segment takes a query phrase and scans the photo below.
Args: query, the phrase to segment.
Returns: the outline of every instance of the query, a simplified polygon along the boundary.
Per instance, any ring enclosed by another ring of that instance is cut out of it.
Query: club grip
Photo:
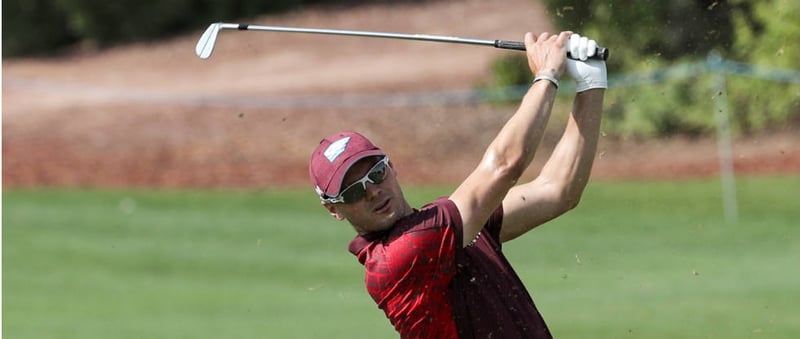
[[[523,51],[526,50],[524,43],[519,41],[495,40],[494,45],[495,48],[519,50]],[[599,59],[604,61],[608,59],[609,53],[608,49],[603,47],[598,47],[594,56],[591,57],[591,59]],[[574,59],[569,52],[567,52],[567,58]]]

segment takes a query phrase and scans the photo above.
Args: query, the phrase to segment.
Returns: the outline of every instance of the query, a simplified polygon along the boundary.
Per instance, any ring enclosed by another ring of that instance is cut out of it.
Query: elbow
[[[562,213],[575,209],[580,203],[584,190],[589,179],[579,176],[566,180],[562,180],[557,183],[554,188],[557,193],[557,200],[561,207]]]
[[[555,201],[557,202],[557,210],[559,215],[567,212],[576,208],[579,204],[581,200],[583,189],[572,189],[563,186],[557,190]]]
[[[524,158],[521,154],[511,154],[499,152],[488,152],[485,157],[483,163],[486,170],[492,173],[492,176],[502,181],[506,181],[515,183],[521,177],[525,170],[527,165]]]
[[[556,200],[555,204],[553,206],[551,219],[562,215],[576,208],[580,201],[580,196],[576,197],[564,197]]]
[[[561,213],[565,213],[571,210],[576,208],[578,206],[581,199],[581,194],[576,194],[578,195],[567,195],[567,197],[566,198],[562,200],[562,208],[563,212]]]

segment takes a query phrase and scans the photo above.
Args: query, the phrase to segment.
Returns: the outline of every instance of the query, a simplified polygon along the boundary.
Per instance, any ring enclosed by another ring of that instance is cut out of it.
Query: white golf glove
[[[598,59],[589,59],[595,55],[598,47],[597,42],[577,34],[572,34],[567,45],[567,50],[571,55],[572,59],[568,57],[566,66],[568,74],[576,81],[576,92],[580,93],[587,90],[595,88],[608,88],[607,81],[607,73],[605,61]]]

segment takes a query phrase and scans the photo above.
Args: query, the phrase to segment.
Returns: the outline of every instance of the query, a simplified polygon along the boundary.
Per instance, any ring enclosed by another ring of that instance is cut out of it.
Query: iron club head
[[[221,23],[212,23],[205,31],[200,38],[197,44],[195,49],[196,55],[202,59],[208,59],[211,55],[213,51],[217,37],[221,28]]]

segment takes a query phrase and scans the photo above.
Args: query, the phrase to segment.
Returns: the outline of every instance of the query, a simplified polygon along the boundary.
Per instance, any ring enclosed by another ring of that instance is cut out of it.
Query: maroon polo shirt
[[[441,198],[399,221],[390,230],[355,237],[348,248],[366,268],[365,280],[367,291],[403,338],[552,338],[546,325],[521,281],[503,255],[499,237],[503,214],[501,206],[495,211],[475,241],[466,248],[461,247],[463,227],[460,215],[454,203],[446,198]]]

